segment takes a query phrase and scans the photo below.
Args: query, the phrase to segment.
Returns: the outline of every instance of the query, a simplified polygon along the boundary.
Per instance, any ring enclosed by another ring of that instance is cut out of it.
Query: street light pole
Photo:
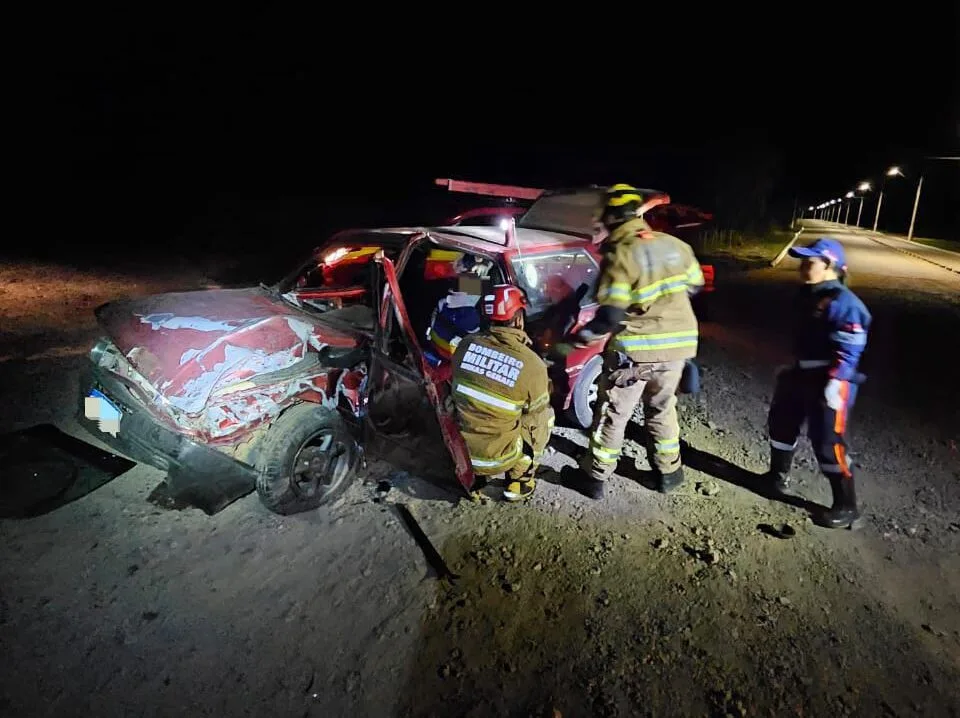
[[[921,176],[918,182],[914,205],[913,207],[911,219],[909,227],[907,240],[912,241],[913,234],[915,225],[915,221],[923,180],[923,176]]]
[[[862,194],[859,198],[860,201],[857,216],[856,225],[859,229],[860,223],[862,213],[864,196]]]
[[[878,203],[875,216],[873,231],[876,232],[877,230],[879,214],[882,202],[886,179],[887,177],[891,177],[899,175],[904,176],[903,174],[897,166],[893,166],[888,169],[883,180],[880,193],[878,197]]]
[[[846,205],[845,215],[844,218],[844,222],[843,222],[845,226],[848,226],[849,214],[850,209],[850,205],[849,198]]]
[[[883,195],[883,186],[878,196],[878,200],[873,227],[873,231],[876,232],[877,230],[879,214],[882,203]]]

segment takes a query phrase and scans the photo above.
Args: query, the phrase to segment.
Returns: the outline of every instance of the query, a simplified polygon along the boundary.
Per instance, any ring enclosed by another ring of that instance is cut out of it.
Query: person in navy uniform
[[[795,308],[794,347],[795,363],[779,375],[768,418],[771,451],[769,476],[777,492],[784,493],[789,489],[792,460],[802,426],[807,421],[807,433],[814,447],[821,470],[829,480],[833,496],[833,506],[815,519],[818,524],[830,528],[850,528],[859,516],[852,467],[848,458],[846,437],[850,411],[856,398],[858,385],[866,378],[858,370],[859,359],[865,349],[872,317],[865,305],[846,285],[847,269],[843,246],[834,238],[822,237],[807,246],[789,250],[789,255],[802,259],[800,273],[805,283],[798,295]]]
[[[481,330],[480,311],[477,307],[484,284],[488,279],[494,263],[484,257],[465,254],[453,264],[458,277],[457,290],[452,289],[437,304],[430,316],[430,325],[427,329],[428,355],[432,353],[438,359],[433,363],[450,362],[461,339],[469,334],[475,334]]]

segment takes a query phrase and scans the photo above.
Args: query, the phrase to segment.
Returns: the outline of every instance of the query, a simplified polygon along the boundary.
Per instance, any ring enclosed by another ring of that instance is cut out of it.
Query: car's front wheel
[[[332,501],[346,490],[355,475],[359,452],[356,442],[347,429],[343,421],[335,411],[311,403],[302,403],[285,411],[267,433],[257,466],[258,472],[256,487],[261,501],[271,510],[280,514],[292,514],[312,509]]]
[[[590,359],[582,368],[576,380],[567,414],[570,421],[577,427],[585,430],[591,427],[598,394],[599,380],[603,363],[603,356],[599,354]]]

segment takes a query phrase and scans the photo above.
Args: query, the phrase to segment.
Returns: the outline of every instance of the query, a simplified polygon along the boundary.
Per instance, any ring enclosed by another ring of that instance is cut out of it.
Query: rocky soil
[[[781,716],[785,715],[960,716],[960,466],[951,414],[935,413],[886,383],[880,366],[855,412],[852,440],[865,519],[860,530],[830,532],[811,525],[807,502],[829,503],[828,489],[807,446],[801,454],[795,501],[767,499],[756,481],[766,464],[765,411],[783,348],[762,317],[740,322],[743,302],[780,298],[777,282],[762,272],[737,275],[702,334],[703,392],[681,400],[687,484],[665,497],[648,489],[650,470],[633,424],[627,449],[603,502],[592,502],[562,485],[584,436],[559,426],[538,492],[526,505],[505,505],[491,486],[487,502],[461,501],[456,493],[374,458],[365,476],[334,505],[292,517],[272,515],[251,494],[211,517],[193,509],[166,509],[147,500],[162,475],[141,465],[77,501],[38,518],[0,521],[0,714],[23,716],[386,716]],[[0,387],[13,411],[3,413],[4,431],[52,420],[72,434],[76,372],[93,331],[87,312],[106,295],[128,292],[143,277],[125,276],[112,285],[95,276],[86,284],[69,270],[33,269],[4,280]],[[407,529],[397,504],[411,511],[455,577],[441,578]],[[194,286],[206,280],[184,274],[163,282]],[[10,289],[17,283],[32,286],[29,303]]]

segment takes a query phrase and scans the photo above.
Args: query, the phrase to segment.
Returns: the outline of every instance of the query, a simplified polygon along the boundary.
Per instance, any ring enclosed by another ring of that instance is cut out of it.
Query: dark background
[[[765,15],[721,9],[685,12],[682,17],[624,16],[597,8],[572,19],[577,31],[490,8],[463,9],[463,18],[414,17],[408,8],[366,12],[376,17],[264,18],[175,18],[169,29],[144,16],[80,17],[43,38],[38,151],[39,178],[33,193],[47,208],[39,215],[40,241],[11,248],[18,251],[95,255],[105,252],[303,250],[335,228],[352,225],[423,224],[441,220],[459,200],[433,187],[435,176],[548,186],[625,181],[669,191],[674,200],[714,211],[723,227],[757,230],[789,222],[796,201],[801,207],[838,197],[866,178],[878,185],[887,166],[898,164],[908,176],[888,181],[880,228],[906,233],[918,173],[926,174],[916,234],[960,239],[960,163],[923,161],[924,155],[960,155],[958,9],[945,6],[938,15],[900,6],[888,13],[861,5]],[[863,224],[872,224],[876,192],[865,203]]]

